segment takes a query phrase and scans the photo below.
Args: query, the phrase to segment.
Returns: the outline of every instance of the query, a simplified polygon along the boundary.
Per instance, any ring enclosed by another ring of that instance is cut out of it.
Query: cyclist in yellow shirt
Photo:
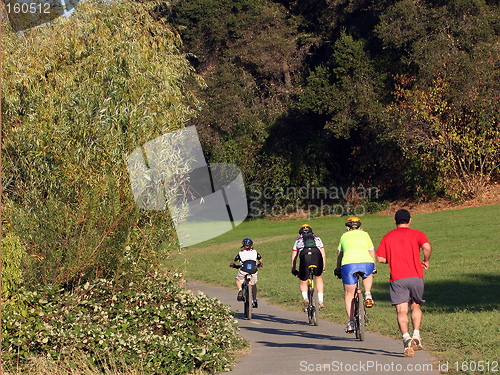
[[[349,320],[346,330],[347,333],[354,333],[354,309],[353,298],[357,282],[357,278],[353,274],[360,271],[364,273],[363,278],[363,284],[365,291],[365,299],[367,307],[372,307],[374,303],[370,292],[373,279],[373,273],[375,270],[375,255],[374,246],[368,233],[361,229],[361,220],[357,217],[349,217],[345,223],[347,232],[342,235],[339,243],[338,250],[337,267],[334,273],[339,277],[341,276],[343,281],[345,293],[345,304],[346,310]]]

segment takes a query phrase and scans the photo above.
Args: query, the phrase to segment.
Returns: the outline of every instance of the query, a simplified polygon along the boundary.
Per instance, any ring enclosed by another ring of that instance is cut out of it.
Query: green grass
[[[482,207],[417,215],[412,217],[412,228],[424,231],[433,247],[430,268],[425,271],[425,298],[427,302],[423,307],[424,314],[421,329],[424,346],[441,361],[500,361],[500,327],[499,320],[500,295],[499,291],[500,281],[500,206]],[[183,251],[182,257],[186,259],[186,277],[211,284],[234,288],[235,270],[227,267],[238,251],[243,237],[253,238],[255,247],[263,257],[264,267],[259,273],[259,297],[266,297],[270,302],[291,310],[300,310],[301,300],[297,279],[290,274],[290,262],[291,250],[299,228],[305,220],[293,220],[281,222],[273,222],[263,219],[245,222],[228,233]],[[332,275],[335,267],[338,241],[344,230],[344,217],[323,217],[308,220],[315,233],[323,239],[327,256],[326,274],[324,275],[326,308],[320,313],[322,317],[345,325],[346,319],[343,303],[342,282]],[[370,311],[369,330],[400,339],[395,310],[390,303],[388,265],[379,264],[372,291],[376,304]],[[384,235],[395,227],[392,217],[376,215],[362,216],[362,226],[371,236],[376,248]]]

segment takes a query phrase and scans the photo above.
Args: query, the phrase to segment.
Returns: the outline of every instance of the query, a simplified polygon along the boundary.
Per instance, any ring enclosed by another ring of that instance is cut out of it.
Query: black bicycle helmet
[[[299,234],[302,235],[305,233],[313,233],[312,230],[311,226],[308,224],[304,224],[300,227],[299,232]]]
[[[345,224],[349,229],[356,229],[360,228],[361,224],[361,220],[357,217],[353,216],[348,218]]]
[[[252,248],[253,242],[250,238],[247,238],[243,239],[242,243],[242,247],[247,248],[245,249],[249,249]]]

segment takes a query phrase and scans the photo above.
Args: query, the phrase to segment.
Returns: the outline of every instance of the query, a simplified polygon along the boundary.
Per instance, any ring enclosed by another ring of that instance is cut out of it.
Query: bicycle
[[[243,297],[244,307],[244,318],[251,321],[252,313],[252,307],[253,302],[250,281],[253,274],[247,273],[242,284]],[[256,266],[256,263],[255,261],[247,261],[242,264],[238,265],[232,265],[232,267],[238,269],[243,268],[244,270],[248,268],[249,270],[255,267],[260,268],[260,264]]]
[[[318,267],[315,265],[309,265],[308,269],[309,271],[307,282],[307,297],[309,302],[306,310],[305,310],[308,314],[309,325],[310,324],[317,326],[319,321],[319,311],[318,294],[317,289],[315,283],[315,278],[314,269]],[[294,271],[294,275],[298,277],[299,273],[296,271]]]
[[[319,322],[319,313],[318,294],[317,289],[315,284],[315,280],[314,269],[318,267],[315,265],[310,265],[308,268],[309,272],[307,284],[308,286],[308,297],[309,303],[307,308],[309,324],[317,326]]]
[[[352,274],[357,278],[357,282],[353,300],[354,306],[354,319],[355,337],[361,341],[364,341],[365,337],[365,327],[368,325],[369,321],[367,313],[366,303],[363,297],[363,293],[361,289],[362,278],[364,274],[363,272],[356,272]],[[335,275],[340,279],[342,278],[341,273],[336,270]],[[372,273],[375,274],[376,270]]]
[[[367,314],[366,305],[361,288],[361,282],[363,274],[362,272],[355,272],[353,275],[357,277],[357,281],[355,293],[353,301],[354,303],[354,320],[356,339],[358,339],[363,342],[365,338],[365,327],[369,322]]]

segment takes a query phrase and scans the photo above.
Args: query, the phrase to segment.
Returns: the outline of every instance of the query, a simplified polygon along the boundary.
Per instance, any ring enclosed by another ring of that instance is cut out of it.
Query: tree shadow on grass
[[[498,293],[498,287],[500,284],[500,275],[492,275],[467,273],[460,276],[461,280],[452,279],[448,280],[432,281],[425,281],[424,297],[425,301],[425,311],[450,313],[462,310],[467,310],[472,312],[483,311],[491,311],[500,309],[500,293]],[[374,283],[372,290],[375,299],[377,300],[390,302],[389,283]]]

